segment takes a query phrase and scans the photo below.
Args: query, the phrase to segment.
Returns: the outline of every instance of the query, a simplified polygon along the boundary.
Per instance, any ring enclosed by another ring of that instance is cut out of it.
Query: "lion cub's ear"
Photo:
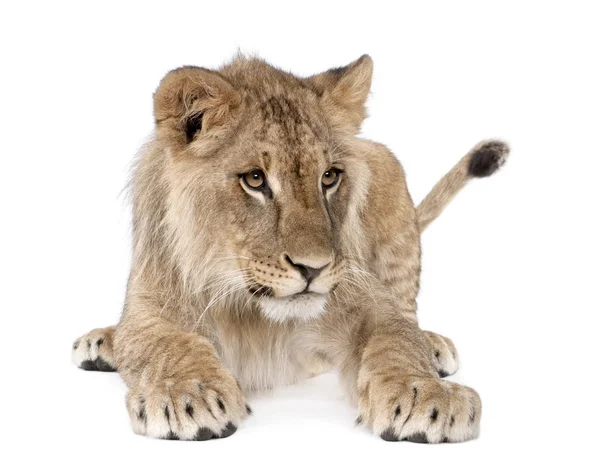
[[[162,80],[154,96],[154,113],[159,138],[183,145],[192,142],[201,132],[209,136],[217,135],[220,128],[225,125],[241,102],[241,96],[227,80],[217,73],[203,68],[187,66],[170,71]]]
[[[373,62],[369,55],[363,55],[357,60],[344,67],[332,69],[307,79],[312,88],[321,96],[321,101],[327,111],[333,126],[345,128],[354,133],[358,132],[361,124],[366,117],[366,110],[365,105],[370,89],[373,70]]]

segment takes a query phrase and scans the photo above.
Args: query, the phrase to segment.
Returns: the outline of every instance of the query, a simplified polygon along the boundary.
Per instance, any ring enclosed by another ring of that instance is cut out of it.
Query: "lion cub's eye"
[[[334,187],[338,182],[342,171],[334,168],[331,168],[325,172],[322,176],[322,184],[324,188],[328,189]]]
[[[258,190],[265,186],[266,178],[263,171],[259,169],[255,169],[243,175],[242,178],[244,182],[249,188]]]

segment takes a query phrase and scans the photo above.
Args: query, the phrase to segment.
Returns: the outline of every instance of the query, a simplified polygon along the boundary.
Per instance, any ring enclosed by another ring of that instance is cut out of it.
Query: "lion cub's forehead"
[[[302,79],[257,60],[236,61],[221,72],[244,94],[245,110],[242,119],[242,132],[236,134],[238,143],[249,152],[240,157],[241,161],[252,161],[269,171],[279,170],[283,173],[300,175],[311,174],[322,168],[329,159],[329,151],[335,148],[332,142],[332,131],[318,94]]]
[[[328,126],[317,107],[301,97],[281,94],[277,96],[260,96],[252,98],[244,133],[238,136],[244,146],[251,148],[250,155],[243,158],[255,161],[257,165],[268,171],[279,170],[301,176],[319,169],[328,161],[331,147]]]
[[[329,130],[319,106],[314,103],[309,93],[305,91],[301,94],[293,94],[257,97],[252,102],[251,106],[254,110],[253,119],[256,126],[256,137],[261,140],[277,141],[288,146],[311,145],[316,146],[320,143],[327,143],[329,135]]]

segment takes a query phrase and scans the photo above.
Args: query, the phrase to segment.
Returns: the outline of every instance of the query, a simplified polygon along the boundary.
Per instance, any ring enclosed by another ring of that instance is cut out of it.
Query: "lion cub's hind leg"
[[[115,326],[110,326],[105,328],[95,329],[83,335],[74,342],[72,349],[72,360],[79,368],[89,371],[94,371],[113,372],[117,370],[113,354],[113,339]]]
[[[429,331],[423,331],[430,346],[432,353],[432,362],[440,377],[443,378],[456,373],[459,367],[459,360],[455,345],[449,338],[440,335]]]

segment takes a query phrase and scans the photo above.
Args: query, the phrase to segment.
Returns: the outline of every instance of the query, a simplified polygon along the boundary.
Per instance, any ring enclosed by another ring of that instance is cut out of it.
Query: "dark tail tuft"
[[[474,177],[486,177],[491,175],[499,169],[503,165],[510,150],[506,143],[499,141],[488,141],[483,144],[477,149],[473,151],[468,166],[468,173]]]
[[[504,163],[510,150],[507,144],[497,140],[481,141],[465,155],[460,160],[445,176],[440,179],[429,193],[417,207],[417,216],[420,229],[422,232],[433,220],[437,218],[445,207],[460,190],[474,177],[486,177],[491,175],[499,169]]]

